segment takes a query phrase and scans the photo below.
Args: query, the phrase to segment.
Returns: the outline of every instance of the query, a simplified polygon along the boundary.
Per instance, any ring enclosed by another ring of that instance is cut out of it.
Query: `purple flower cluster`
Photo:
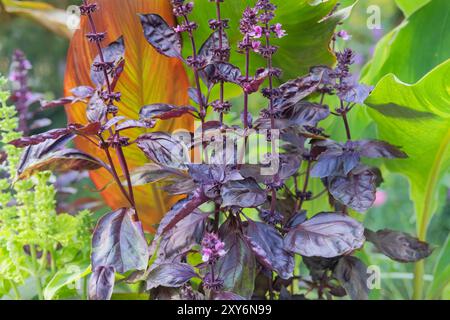
[[[248,8],[244,11],[243,16],[240,22],[240,30],[243,35],[243,39],[239,44],[239,49],[244,50],[248,47],[255,52],[265,56],[273,54],[277,49],[268,46],[264,47],[259,39],[273,34],[277,38],[282,38],[287,35],[280,22],[270,26],[271,21],[275,18],[274,11],[276,10],[276,6],[272,4],[269,0],[259,0],[254,8]]]
[[[21,50],[16,50],[13,55],[11,67],[9,75],[9,79],[12,84],[12,93],[10,98],[12,103],[15,104],[18,111],[19,123],[19,130],[25,134],[29,133],[29,129],[27,122],[33,116],[29,109],[32,104],[38,102],[41,97],[41,94],[33,93],[28,85],[28,80],[29,72],[32,68],[32,65]]]
[[[213,233],[207,233],[204,237],[201,243],[202,248],[201,251],[202,256],[202,260],[210,264],[214,264],[218,259],[226,254],[226,251],[224,250],[225,246],[224,242],[220,241],[219,237]]]

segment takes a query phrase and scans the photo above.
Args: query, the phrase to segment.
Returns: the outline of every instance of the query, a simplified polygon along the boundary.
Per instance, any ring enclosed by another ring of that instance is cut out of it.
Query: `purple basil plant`
[[[298,292],[315,293],[318,299],[349,296],[353,299],[366,299],[369,293],[367,267],[354,255],[368,240],[382,253],[399,262],[413,262],[429,256],[431,251],[428,245],[406,234],[390,230],[370,231],[352,217],[352,212],[365,212],[374,204],[377,186],[382,182],[380,170],[367,164],[366,159],[408,157],[399,148],[382,141],[362,140],[352,135],[348,114],[370,95],[371,88],[356,82],[350,71],[355,54],[350,48],[336,53],[336,67],[311,66],[310,73],[280,84],[282,70],[273,65],[273,56],[278,53],[277,39],[289,36],[280,23],[276,22],[276,7],[270,0],[259,0],[243,11],[239,26],[242,38],[234,49],[227,36],[229,20],[221,16],[221,7],[228,4],[223,0],[210,1],[216,8],[217,15],[208,21],[193,21],[189,19],[195,3],[182,0],[172,0],[173,12],[180,23],[172,29],[159,14],[139,14],[143,32],[150,45],[162,55],[182,60],[193,73],[193,87],[188,91],[193,106],[177,106],[160,103],[142,107],[139,120],[118,116],[116,103],[122,96],[114,89],[124,67],[125,44],[122,38],[106,46],[102,46],[106,31],[96,29],[92,16],[100,8],[85,0],[79,8],[91,24],[91,32],[85,36],[99,49],[91,71],[95,88],[85,86],[72,89],[73,96],[45,103],[44,108],[81,101],[90,102],[87,111],[88,125],[75,124],[11,142],[17,147],[26,147],[18,172],[20,179],[47,168],[91,170],[105,167],[130,203],[128,207],[107,214],[99,220],[92,239],[92,275],[89,287],[90,299],[109,299],[113,292],[115,273],[125,274],[127,282],[142,282],[153,299],[174,298],[192,300],[215,299],[307,299]],[[184,196],[163,218],[150,244],[144,234],[134,206],[133,185],[156,182],[170,194]],[[153,128],[157,121],[165,121],[188,113],[200,122],[200,127],[194,134],[188,133],[188,141],[164,132],[149,132],[130,142],[126,134],[129,128]],[[123,149],[135,143],[153,164],[144,171],[130,172]],[[77,134],[105,152],[108,164],[65,145]],[[252,138],[262,135],[268,148],[263,161],[252,163],[248,162]],[[336,141],[318,124],[329,117],[341,123],[347,141]],[[268,101],[255,120],[249,112],[249,95],[261,93]],[[225,82],[234,84],[242,88],[243,105],[232,104],[227,98]],[[209,38],[200,47],[195,36],[198,23],[208,24],[212,30]],[[242,125],[227,124],[223,116],[231,110],[241,113]],[[308,204],[315,201],[329,203],[330,212],[310,212]],[[261,55],[266,61],[252,75],[250,65],[252,55]],[[231,54],[245,55],[244,69],[230,63]],[[190,56],[184,57],[181,49],[183,33],[191,50]],[[296,263],[301,260],[309,270],[310,276],[301,276]],[[311,182],[316,178],[323,186],[323,191],[312,193]],[[119,157],[120,172],[111,159],[112,151]],[[349,37],[342,32],[333,39]],[[335,101],[327,106],[323,101]],[[217,90],[217,99],[211,99]]]

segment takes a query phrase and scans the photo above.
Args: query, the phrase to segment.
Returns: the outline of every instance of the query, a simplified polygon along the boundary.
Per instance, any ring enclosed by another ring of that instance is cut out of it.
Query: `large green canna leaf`
[[[449,235],[444,245],[441,249],[439,256],[434,269],[433,275],[434,277],[427,294],[427,299],[437,299],[442,295],[445,288],[449,285],[450,281],[450,237]]]
[[[362,80],[366,83],[374,85],[384,76],[389,73],[393,73],[401,80],[410,83],[414,83],[420,79],[435,67],[450,57],[450,32],[450,1],[446,0],[433,0],[416,11],[406,20],[399,26],[384,37],[377,45],[373,59],[369,63],[364,70]],[[417,2],[412,0],[406,1]]]
[[[287,37],[272,42],[281,48],[274,57],[274,65],[284,68],[284,79],[294,78],[309,71],[310,67],[316,65],[331,65],[335,63],[335,58],[330,49],[329,44],[337,24],[348,16],[357,0],[343,0],[339,10],[328,19],[320,21],[331,12],[338,1],[334,0],[325,1],[309,0],[272,0],[278,7],[275,20],[281,22],[288,33]],[[238,1],[225,1],[221,6],[221,12],[222,18],[230,18],[230,27],[227,31],[232,49],[231,62],[243,68],[244,57],[234,52],[238,42],[243,39],[239,31],[239,19],[242,15],[242,10],[249,6],[254,7],[256,0],[240,0]],[[200,45],[200,40],[205,41],[211,33],[207,21],[216,18],[216,6],[208,0],[195,0],[196,8],[191,15],[191,19],[199,23],[199,28],[195,33]],[[252,54],[251,59],[251,70],[266,65],[261,57]],[[185,55],[191,55],[191,46],[185,45]]]
[[[432,0],[395,0],[398,6],[403,12],[406,17],[407,17],[423,6],[430,2]]]
[[[395,160],[385,163],[390,171],[402,173],[409,178],[411,185],[411,197],[415,204],[417,219],[417,230],[420,239],[424,240],[430,219],[437,207],[439,183],[450,169],[450,59],[438,66],[417,83],[413,85],[406,84],[393,75],[388,75],[379,82],[371,96],[365,102],[370,107],[369,114],[377,124],[380,138],[396,145],[402,146],[410,158],[406,160]]]

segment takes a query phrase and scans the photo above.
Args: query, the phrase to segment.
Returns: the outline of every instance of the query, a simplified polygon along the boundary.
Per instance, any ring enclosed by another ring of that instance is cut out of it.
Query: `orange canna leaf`
[[[103,44],[105,46],[123,35],[125,43],[125,68],[115,89],[123,94],[119,104],[119,114],[132,119],[137,119],[140,108],[145,105],[160,102],[178,105],[187,105],[188,101],[187,93],[189,84],[187,75],[180,61],[174,58],[167,58],[157,53],[148,43],[144,37],[137,13],[156,13],[162,16],[169,24],[174,25],[175,21],[169,0],[95,0],[100,9],[93,15],[98,31],[107,31],[107,37]],[[70,96],[70,89],[83,85],[93,85],[90,79],[90,66],[97,53],[95,45],[88,42],[84,35],[90,30],[86,19],[82,19],[80,29],[76,31],[69,48],[65,81],[65,94]],[[146,231],[153,231],[153,225],[158,223],[163,216],[178,199],[170,196],[153,186],[146,185],[134,188],[138,213]],[[96,186],[100,189],[109,184],[107,188],[102,191],[102,195],[108,205],[114,210],[129,204],[121,194],[117,185],[111,183],[112,177],[104,170],[91,171],[91,177]],[[179,128],[192,129],[193,123],[191,118],[186,116],[170,121],[160,121],[153,130],[169,132]],[[136,146],[124,147],[125,154],[131,169],[141,166],[149,161],[143,153]],[[87,107],[81,103],[65,107],[69,122],[87,124],[85,111]],[[76,144],[79,149],[106,161],[102,152],[83,140],[76,140]],[[145,132],[145,129],[135,129],[126,131],[126,136],[133,139]],[[114,159],[119,169],[118,161]]]

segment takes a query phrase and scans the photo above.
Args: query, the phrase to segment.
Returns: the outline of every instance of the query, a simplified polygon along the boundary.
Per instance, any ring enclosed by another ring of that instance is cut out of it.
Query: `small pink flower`
[[[202,261],[207,262],[210,260],[212,254],[213,254],[212,250],[207,248],[203,248],[202,251]]]
[[[343,30],[342,30],[337,33],[337,36],[341,38],[345,41],[347,41],[351,39],[352,37],[347,31]]]
[[[262,36],[262,34],[263,30],[261,26],[254,26],[253,31],[249,33],[249,37],[250,36],[254,38],[261,38]]]
[[[184,29],[181,25],[177,25],[177,26],[173,28],[174,31],[178,33],[180,33],[184,31]]]
[[[376,192],[376,198],[374,203],[374,207],[380,207],[386,203],[388,198],[387,192],[380,190]]]
[[[261,47],[261,42],[259,41],[252,41],[252,49],[256,52],[258,52],[260,47]]]
[[[275,26],[274,30],[278,38],[281,38],[287,35],[286,31],[282,29],[282,25],[279,23],[278,22]]]

